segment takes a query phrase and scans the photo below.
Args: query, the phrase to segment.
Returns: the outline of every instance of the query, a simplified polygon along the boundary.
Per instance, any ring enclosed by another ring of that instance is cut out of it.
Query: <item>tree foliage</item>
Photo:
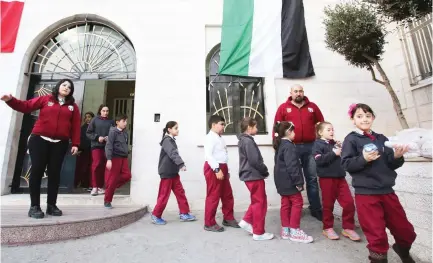
[[[355,2],[337,4],[333,7],[327,6],[324,11],[325,17],[323,23],[326,29],[325,38],[326,47],[344,56],[349,63],[357,67],[364,68],[371,68],[372,61],[368,58],[372,58],[379,60],[384,51],[385,39],[386,32],[384,22],[378,16],[374,9],[366,3]]]
[[[403,24],[416,20],[432,12],[432,0],[363,0],[366,2],[375,4],[378,12],[388,18],[392,21]]]

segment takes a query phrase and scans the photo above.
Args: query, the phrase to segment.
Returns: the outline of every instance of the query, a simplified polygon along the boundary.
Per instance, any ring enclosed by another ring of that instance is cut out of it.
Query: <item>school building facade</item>
[[[373,127],[379,132],[392,136],[400,126],[394,112],[391,99],[384,87],[372,81],[368,71],[350,66],[343,57],[328,50],[324,44],[323,7],[339,1],[322,1],[304,0],[306,23],[311,54],[316,76],[302,80],[275,79],[270,78],[244,79],[232,78],[223,83],[212,82],[218,66],[223,0],[120,1],[116,0],[96,1],[77,0],[71,5],[61,1],[26,0],[14,52],[0,54],[0,91],[24,99],[46,94],[57,80],[70,77],[76,85],[75,96],[83,113],[90,110],[95,112],[100,103],[108,103],[112,113],[125,111],[130,117],[132,178],[130,196],[134,203],[154,205],[157,196],[159,180],[157,168],[162,130],[166,122],[172,120],[179,121],[180,135],[177,140],[181,155],[189,171],[180,173],[192,210],[203,210],[206,190],[203,172],[203,144],[207,129],[207,117],[216,113],[224,116],[228,124],[225,137],[229,152],[229,164],[236,209],[244,209],[249,201],[249,194],[246,188],[237,178],[238,157],[237,150],[237,122],[244,116],[254,116],[260,123],[260,133],[256,138],[268,167],[273,170],[272,127],[276,108],[288,98],[290,86],[296,83],[303,85],[307,97],[319,106],[326,120],[333,123],[338,137],[342,139],[353,127],[347,115],[348,106],[356,101],[371,105],[378,116]],[[397,32],[389,37],[383,65],[399,97],[411,127],[431,128],[431,60],[428,66],[419,54],[432,51],[412,39],[411,32]],[[36,115],[24,117],[2,104],[0,108],[3,123],[0,135],[1,195],[9,194],[14,177],[23,177],[25,163],[26,139]],[[278,207],[281,199],[276,192],[273,179],[269,178],[266,183],[269,207]],[[176,209],[176,200],[170,200],[168,209]]]

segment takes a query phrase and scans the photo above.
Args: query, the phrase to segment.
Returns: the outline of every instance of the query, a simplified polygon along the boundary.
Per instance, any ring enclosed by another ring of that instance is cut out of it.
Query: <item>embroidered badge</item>
[[[74,107],[71,105],[69,105],[68,108],[71,112],[72,111],[74,110]]]
[[[314,112],[313,108],[308,108],[308,111],[312,113],[313,112]]]
[[[291,113],[292,109],[291,111],[291,108],[288,108],[286,109],[287,113]]]
[[[52,107],[54,103],[50,101],[49,101],[47,105],[51,107],[51,105]]]

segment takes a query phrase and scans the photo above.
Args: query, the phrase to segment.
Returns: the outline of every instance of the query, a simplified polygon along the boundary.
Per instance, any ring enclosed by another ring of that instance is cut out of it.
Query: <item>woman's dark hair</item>
[[[109,106],[105,104],[101,104],[98,109],[97,114],[99,117],[101,114],[101,110],[105,107],[109,108],[107,107]]]
[[[75,100],[73,96],[74,90],[74,83],[69,79],[63,79],[59,81],[58,81],[52,91],[52,95],[56,101],[58,101],[59,91],[60,85],[64,83],[65,82],[69,82],[70,86],[70,92],[65,98],[65,103],[68,104],[72,104],[76,101]]]
[[[240,124],[240,128],[242,133],[244,133],[248,128],[249,127],[253,127],[257,125],[257,121],[253,118],[249,117],[244,117],[246,118],[243,118]]]
[[[170,129],[177,125],[177,122],[175,121],[171,121],[167,122],[167,123],[164,129],[163,130],[162,138],[164,138],[165,134],[169,133],[168,132],[168,129]]]
[[[320,132],[322,132],[326,125],[333,125],[329,122],[324,121],[322,122],[317,123],[315,127],[316,131],[316,138],[321,138]]]
[[[371,113],[375,118],[375,115],[371,107],[366,104],[360,103],[352,105],[351,105],[349,110],[349,114],[350,118],[354,118],[354,116],[356,112],[358,109],[362,109],[364,113]]]
[[[274,126],[274,133],[273,148],[277,151],[281,143],[281,139],[285,136],[288,131],[293,131],[295,128],[294,124],[292,122],[288,122],[284,121],[282,122],[277,122]]]

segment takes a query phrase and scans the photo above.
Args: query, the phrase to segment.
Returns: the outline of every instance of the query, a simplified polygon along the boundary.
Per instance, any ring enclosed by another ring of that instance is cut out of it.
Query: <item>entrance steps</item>
[[[9,195],[1,196],[1,245],[21,245],[59,241],[84,237],[111,231],[135,222],[143,217],[148,211],[148,206],[133,204],[129,196],[116,196],[112,202],[114,209],[107,209],[103,207],[103,196],[92,197],[88,194],[84,195],[59,195],[58,202],[58,206],[63,212],[63,216],[59,217],[55,217],[46,215],[44,219],[35,219],[28,217],[29,201],[29,194],[22,194],[18,195]],[[41,208],[45,213],[46,207],[46,195],[41,195]]]

